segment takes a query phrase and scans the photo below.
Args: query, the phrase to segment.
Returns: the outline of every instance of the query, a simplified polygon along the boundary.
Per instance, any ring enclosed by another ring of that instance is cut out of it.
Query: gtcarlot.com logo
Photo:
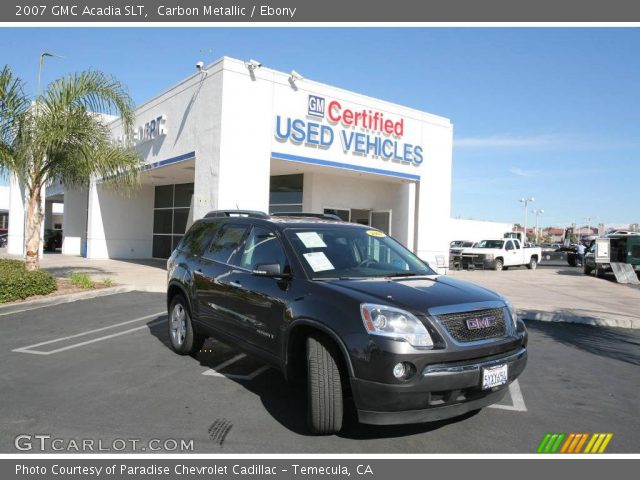
[[[614,434],[610,433],[547,433],[543,438],[537,449],[537,453],[556,454],[556,453],[565,454],[577,454],[581,453],[590,454],[597,454],[604,453]]]
[[[124,451],[135,452],[178,452],[193,451],[195,441],[182,439],[156,439],[142,440],[138,438],[117,438],[110,440],[90,438],[61,438],[46,434],[20,434],[14,440],[14,447],[20,451],[37,451],[44,452],[48,451],[63,452],[120,452]]]

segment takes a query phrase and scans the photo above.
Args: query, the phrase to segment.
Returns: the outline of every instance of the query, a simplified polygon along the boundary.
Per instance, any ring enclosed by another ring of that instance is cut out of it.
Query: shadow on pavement
[[[307,408],[305,386],[293,386],[286,381],[283,375],[274,368],[270,369],[250,380],[243,380],[226,377],[259,397],[266,411],[283,426],[294,433],[305,436],[313,436],[308,429],[306,416]],[[355,406],[349,397],[345,398],[343,428],[338,437],[353,439],[371,439],[400,437],[433,431],[476,415],[477,410],[455,418],[431,423],[387,426],[365,425],[357,422]],[[201,352],[192,355],[193,359],[199,362],[200,367],[213,368],[240,353],[234,348],[214,339],[207,339]],[[151,334],[170,350],[171,348],[166,323],[150,325],[155,319],[147,324]],[[263,365],[259,360],[248,356],[237,363],[236,370],[225,368],[225,373],[238,373],[242,368],[240,364],[244,362],[249,367],[245,374]]]
[[[572,269],[568,269],[558,270],[557,269],[556,274],[560,275],[569,276],[585,276],[581,268],[580,267],[576,267]]]
[[[527,329],[547,336],[565,345],[572,346],[596,355],[605,357],[640,366],[640,330],[564,323],[560,323],[526,320]]]
[[[49,272],[56,277],[66,277],[74,273],[85,273],[90,275],[95,274],[103,275],[108,274],[114,274],[114,272],[101,268],[81,266],[77,265],[78,266],[52,267],[43,267],[43,269]]]
[[[166,270],[167,261],[160,259],[122,259],[114,258],[113,260],[120,262],[152,267],[156,268],[167,271]]]

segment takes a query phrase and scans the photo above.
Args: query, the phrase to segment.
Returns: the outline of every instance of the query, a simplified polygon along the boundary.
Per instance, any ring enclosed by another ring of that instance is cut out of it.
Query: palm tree
[[[102,72],[91,70],[69,75],[53,82],[34,101],[25,93],[23,81],[14,75],[10,67],[6,66],[0,72],[0,170],[4,169],[16,176],[25,192],[26,212],[26,268],[33,271],[39,268],[40,231],[43,218],[42,205],[42,190],[49,183],[59,179],[68,187],[86,187],[92,179],[103,182],[108,186],[126,190],[137,185],[141,158],[132,147],[128,134],[122,144],[116,144],[100,114],[118,114],[122,119],[124,132],[130,133],[134,118],[133,102],[122,83]]]

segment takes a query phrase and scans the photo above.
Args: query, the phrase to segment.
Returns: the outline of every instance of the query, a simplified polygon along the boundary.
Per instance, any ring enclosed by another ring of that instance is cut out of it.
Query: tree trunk
[[[31,271],[39,269],[39,252],[41,239],[40,237],[42,221],[41,188],[36,187],[29,190],[29,195],[27,209],[26,242],[26,269]]]

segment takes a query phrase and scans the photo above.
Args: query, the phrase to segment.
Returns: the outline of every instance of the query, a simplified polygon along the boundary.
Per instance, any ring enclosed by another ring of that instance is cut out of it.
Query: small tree
[[[5,66],[0,73],[0,166],[16,176],[25,191],[26,211],[26,266],[28,270],[37,270],[39,266],[40,231],[43,218],[42,205],[42,190],[49,182],[60,180],[67,186],[87,186],[92,178],[102,179],[106,184],[119,189],[137,185],[141,160],[127,138],[122,146],[113,142],[110,130],[100,118],[100,113],[114,113],[120,115],[126,136],[131,130],[134,117],[133,102],[122,83],[105,73],[91,70],[67,76],[51,83],[42,94],[33,101],[24,91],[24,82],[15,76],[9,67]]]

